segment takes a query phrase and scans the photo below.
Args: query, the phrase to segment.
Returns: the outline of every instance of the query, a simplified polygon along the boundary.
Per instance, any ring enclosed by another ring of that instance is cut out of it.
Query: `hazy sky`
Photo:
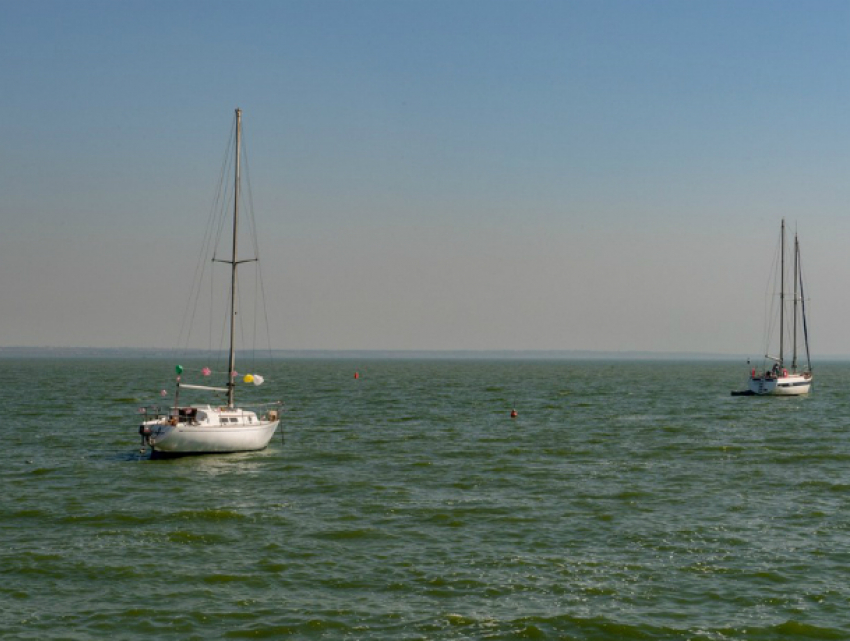
[[[814,352],[850,355],[850,215],[850,3],[839,1],[541,1],[459,0],[216,2],[0,1],[0,346],[174,346],[235,108],[242,109],[274,348],[288,349],[559,349],[693,351],[758,355],[763,349],[765,294],[781,217],[801,235]]]

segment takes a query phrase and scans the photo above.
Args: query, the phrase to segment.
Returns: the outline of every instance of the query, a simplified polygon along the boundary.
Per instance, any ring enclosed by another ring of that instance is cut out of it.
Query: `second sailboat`
[[[751,370],[748,388],[748,393],[754,395],[774,395],[789,396],[809,394],[813,379],[809,347],[803,286],[801,271],[799,242],[796,232],[794,237],[792,290],[790,298],[786,292],[785,261],[786,250],[785,223],[783,218],[781,226],[779,272],[779,339],[777,355],[765,354],[765,363],[760,371],[755,368]],[[798,339],[802,337],[806,361],[803,367],[798,361]],[[787,338],[786,334],[790,334],[792,358],[790,363],[786,362],[785,347]]]

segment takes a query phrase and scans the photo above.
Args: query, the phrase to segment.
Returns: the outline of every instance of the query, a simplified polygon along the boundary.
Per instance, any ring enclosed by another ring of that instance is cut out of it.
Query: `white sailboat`
[[[783,218],[781,226],[779,275],[780,275],[779,300],[779,334],[778,355],[765,354],[765,361],[760,371],[752,368],[745,394],[754,395],[794,396],[807,394],[811,389],[813,378],[809,348],[805,308],[805,301],[801,271],[799,242],[796,232],[794,238],[793,283],[791,301],[786,291],[785,264],[786,241],[785,236],[785,222]],[[801,367],[798,358],[798,342],[801,332],[805,349],[806,365]],[[790,363],[786,362],[785,350],[786,334],[790,331],[792,358]],[[791,328],[786,326],[790,314]]]
[[[150,446],[152,454],[191,454],[240,452],[261,450],[267,446],[279,425],[278,403],[271,404],[276,409],[269,409],[259,416],[253,411],[237,407],[234,401],[237,374],[235,370],[235,336],[237,307],[237,270],[240,263],[253,262],[258,259],[238,260],[239,203],[240,187],[241,109],[236,109],[232,245],[231,257],[225,260],[214,258],[215,262],[222,262],[230,265],[229,312],[229,346],[227,380],[224,388],[181,383],[182,366],[177,366],[177,388],[174,407],[141,423],[139,428],[143,449]],[[225,394],[225,405],[208,404],[180,406],[180,393],[182,389],[197,390]],[[261,375],[246,375],[243,381],[257,385],[264,381]]]

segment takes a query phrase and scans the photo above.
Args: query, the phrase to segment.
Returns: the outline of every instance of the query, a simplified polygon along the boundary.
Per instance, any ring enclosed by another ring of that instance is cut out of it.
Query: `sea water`
[[[243,390],[245,401],[284,400],[282,428],[264,452],[154,460],[139,454],[137,407],[172,399],[174,363],[157,360],[0,360],[0,407],[3,419],[0,459],[0,636],[4,639],[205,639],[274,638],[323,639],[850,639],[850,511],[850,364],[831,362],[817,368],[813,394],[797,398],[730,397],[746,382],[747,364],[727,362],[418,360],[277,360],[259,369],[266,385]]]

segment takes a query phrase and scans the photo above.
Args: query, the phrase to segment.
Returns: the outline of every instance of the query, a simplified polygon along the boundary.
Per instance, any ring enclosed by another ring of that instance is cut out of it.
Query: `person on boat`
[[[197,408],[191,407],[185,408],[179,408],[178,412],[181,419],[188,422],[194,422],[196,418],[197,412]]]

